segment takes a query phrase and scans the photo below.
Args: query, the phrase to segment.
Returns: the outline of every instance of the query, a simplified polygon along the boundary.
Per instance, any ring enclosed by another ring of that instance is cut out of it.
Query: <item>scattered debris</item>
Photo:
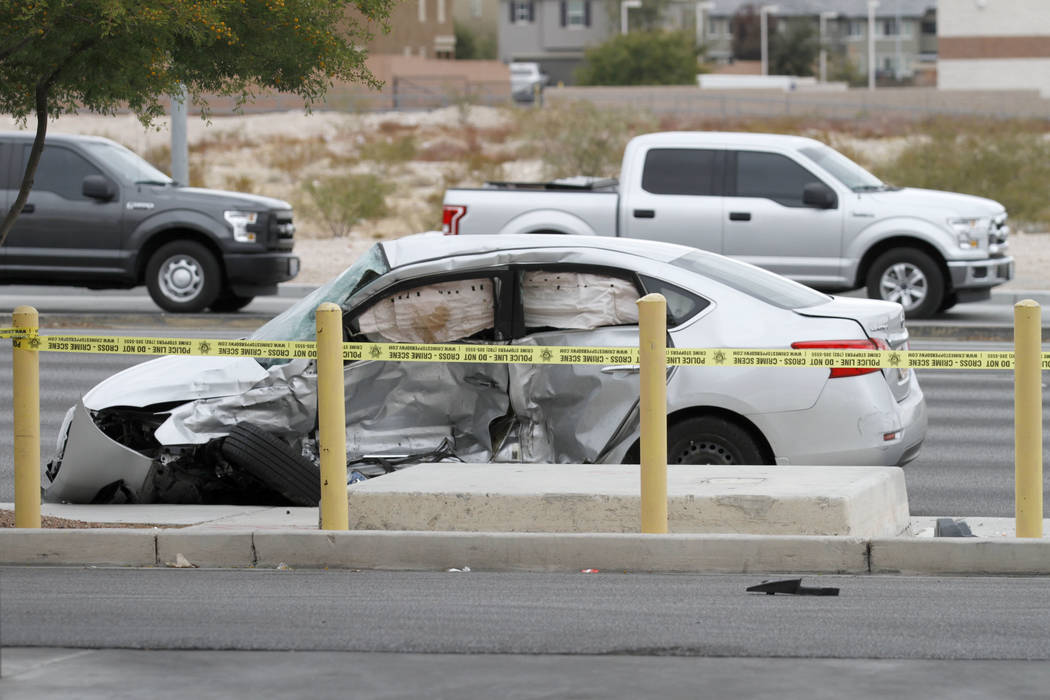
[[[182,553],[177,553],[176,557],[174,562],[169,562],[165,565],[172,568],[198,568],[198,566],[188,561]]]
[[[599,573],[599,569],[593,568],[585,568],[580,571],[580,573],[591,574],[595,573]]]
[[[746,592],[752,592],[765,593],[770,596],[777,593],[786,594],[823,596],[839,596],[839,587],[803,587],[801,584],[802,578],[777,581],[764,581],[758,585],[747,587]]]
[[[286,563],[282,562],[281,562],[274,568],[277,570],[290,570],[291,566],[290,568]]]
[[[464,566],[462,569],[458,568],[451,568],[447,570],[448,572],[465,573],[472,571],[469,566]]]
[[[937,519],[934,531],[934,537],[975,537],[967,523],[963,520],[955,520],[946,517]]]

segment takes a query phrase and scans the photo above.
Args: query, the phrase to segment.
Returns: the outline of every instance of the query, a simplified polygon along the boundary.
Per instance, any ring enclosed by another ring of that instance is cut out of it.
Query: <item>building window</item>
[[[418,21],[422,23],[426,22],[426,0],[418,0]]]
[[[590,0],[562,0],[560,3],[560,26],[565,27],[576,28],[589,27],[591,24],[591,13]]]
[[[877,36],[890,37],[896,37],[899,32],[899,26],[895,18],[888,18],[877,23]]]
[[[848,24],[848,37],[854,39],[860,38],[865,36],[867,22],[863,20],[850,20]]]
[[[709,18],[707,32],[708,37],[715,38],[727,37],[730,36],[729,23],[729,18]]]
[[[482,0],[471,0],[471,14],[473,18],[478,18],[482,17],[483,8],[482,4]]]
[[[534,2],[530,0],[520,1],[522,0],[513,0],[509,3],[510,9],[510,19],[511,23],[530,23],[534,21]]]
[[[436,0],[437,4],[437,23],[445,23],[446,19],[446,11],[445,0]]]

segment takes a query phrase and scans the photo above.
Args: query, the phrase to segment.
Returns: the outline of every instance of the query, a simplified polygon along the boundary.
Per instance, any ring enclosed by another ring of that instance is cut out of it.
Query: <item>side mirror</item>
[[[116,196],[116,188],[113,183],[101,175],[89,175],[84,178],[82,186],[82,193],[84,196],[102,201],[108,201],[112,199]]]
[[[802,201],[804,205],[811,207],[825,209],[831,209],[837,207],[837,198],[833,190],[822,182],[811,182],[804,185]]]

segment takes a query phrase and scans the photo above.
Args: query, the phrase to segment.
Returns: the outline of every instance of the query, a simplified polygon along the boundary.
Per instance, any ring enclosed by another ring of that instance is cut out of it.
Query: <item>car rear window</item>
[[[671,264],[708,278],[780,308],[789,309],[805,308],[829,302],[830,297],[794,281],[760,268],[725,257],[706,254],[696,250],[671,261]]]

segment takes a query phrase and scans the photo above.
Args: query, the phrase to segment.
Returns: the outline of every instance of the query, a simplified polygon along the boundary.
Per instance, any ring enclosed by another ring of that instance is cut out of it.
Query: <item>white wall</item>
[[[957,36],[1013,36],[1050,35],[1050,0],[937,0],[938,36],[948,37]]]

